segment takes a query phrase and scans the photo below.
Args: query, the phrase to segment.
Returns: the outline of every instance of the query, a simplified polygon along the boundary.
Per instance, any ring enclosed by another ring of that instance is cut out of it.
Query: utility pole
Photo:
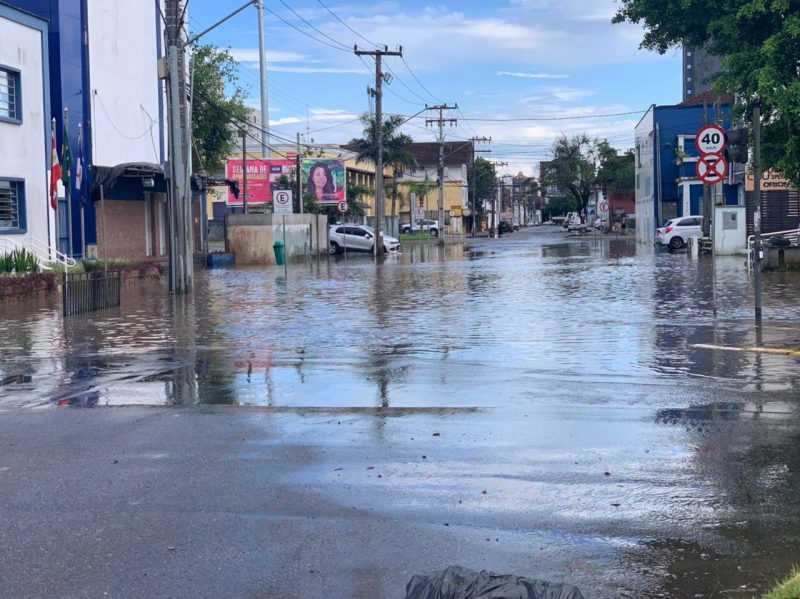
[[[755,318],[760,341],[760,335],[762,320],[761,275],[763,252],[761,233],[761,179],[762,175],[761,168],[761,116],[759,107],[754,107],[753,114],[754,154],[753,164],[754,176],[754,215],[753,219],[754,227],[754,276],[755,298]]]
[[[268,159],[270,156],[270,151],[268,146],[269,130],[269,119],[268,98],[267,75],[265,41],[265,29],[264,18],[265,10],[263,0],[256,0],[256,6],[258,17],[259,53],[260,83],[260,97],[261,119],[261,148],[262,158]]]
[[[440,111],[437,119],[426,119],[426,126],[429,125],[437,124],[439,129],[438,136],[439,148],[438,171],[438,212],[439,228],[438,245],[445,245],[444,181],[444,126],[446,122],[452,126],[458,123],[456,118],[449,118],[445,119],[443,114],[444,110],[453,110],[458,109],[458,105],[450,106],[446,104],[441,104],[428,107],[426,104],[427,109]]]
[[[242,159],[243,181],[243,190],[242,188],[243,196],[243,214],[248,214],[248,197],[247,174],[247,161],[246,144],[247,132],[245,128],[240,128],[239,133],[242,139]]]
[[[298,199],[299,209],[299,213],[303,215],[304,211],[302,189],[301,176],[300,133],[297,131],[296,138],[296,191]]]
[[[473,137],[469,139],[472,143],[472,235],[473,239],[476,235],[477,215],[476,207],[477,203],[476,196],[476,184],[475,161],[475,155],[476,153],[475,144],[479,142],[484,142],[488,143],[491,142],[492,137]],[[483,153],[491,153],[491,150],[482,150]]]
[[[167,49],[166,60],[167,93],[169,121],[169,156],[167,174],[169,181],[170,246],[170,294],[183,294],[191,290],[193,283],[193,258],[189,235],[191,219],[191,200],[189,192],[188,112],[186,72],[185,65],[185,45],[182,32],[185,0],[165,0],[166,42]]]
[[[492,163],[495,182],[495,197],[492,204],[492,224],[490,233],[492,237],[499,237],[499,214],[502,207],[503,185],[504,185],[501,177],[500,183],[497,182],[496,167],[501,166],[508,166],[508,162],[496,162]]]
[[[395,51],[389,51],[387,46],[370,51],[360,50],[355,45],[354,52],[358,57],[367,55],[375,57],[375,89],[370,89],[370,93],[375,99],[375,131],[374,135],[376,146],[376,189],[375,198],[376,202],[375,211],[376,218],[374,252],[375,257],[382,256],[384,247],[383,240],[383,218],[384,208],[383,167],[382,94],[382,84],[384,80],[388,83],[390,79],[389,74],[384,74],[381,69],[381,61],[383,56],[402,56],[402,47]]]

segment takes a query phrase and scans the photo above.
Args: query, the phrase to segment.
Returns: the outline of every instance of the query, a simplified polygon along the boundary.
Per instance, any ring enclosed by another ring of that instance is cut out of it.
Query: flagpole
[[[79,192],[80,204],[81,245],[81,257],[84,261],[86,258],[85,219],[84,209],[85,201],[85,193],[83,189],[83,144],[82,123],[78,123],[78,157],[76,167],[76,188]]]
[[[69,247],[68,255],[74,258],[73,239],[72,216],[71,191],[71,181],[69,171],[71,164],[67,163],[64,154],[64,150],[62,150],[62,158],[65,162],[63,172],[63,182],[65,182],[65,194],[67,210],[68,241]],[[64,111],[63,135],[62,144],[63,148],[68,148],[69,144],[68,137],[68,110],[65,106]]]

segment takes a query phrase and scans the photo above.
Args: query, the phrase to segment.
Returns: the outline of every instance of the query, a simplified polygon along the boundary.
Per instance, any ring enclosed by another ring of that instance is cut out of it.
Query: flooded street
[[[568,239],[560,228],[533,228],[465,246],[409,245],[377,266],[369,257],[347,255],[270,268],[197,271],[194,296],[170,299],[159,281],[125,287],[120,310],[63,320],[58,304],[0,306],[0,562],[16,566],[0,596],[118,596],[401,597],[413,573],[440,570],[451,564],[575,584],[586,597],[756,597],[794,565],[800,540],[800,423],[797,357],[710,349],[697,344],[744,347],[755,345],[751,283],[741,257],[694,261],[684,253],[655,252],[623,238]],[[771,346],[800,347],[800,313],[796,274],[765,275],[763,341]]]

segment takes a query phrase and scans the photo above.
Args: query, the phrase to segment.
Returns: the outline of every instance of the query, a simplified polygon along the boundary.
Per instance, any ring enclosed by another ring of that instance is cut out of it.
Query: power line
[[[638,114],[642,114],[644,110],[631,111],[615,113],[581,115],[558,117],[531,117],[509,118],[463,118],[463,120],[471,122],[514,122],[537,121],[550,121],[573,120],[596,118],[602,118]]]
[[[279,0],[280,2],[304,23],[323,36],[348,51],[349,51],[349,47],[345,44],[333,38],[322,31],[308,21],[282,0]]]
[[[409,72],[415,80],[426,93],[432,98],[438,102],[443,102],[429,91],[422,83],[419,79],[414,73],[406,61],[404,57],[401,57],[401,59],[404,64]]]
[[[335,45],[318,38],[291,23],[265,5],[264,4],[264,9],[287,25],[306,36],[333,49],[349,53],[351,51],[344,46],[344,45],[337,41],[336,43],[341,45]]]
[[[349,30],[368,43],[373,46],[377,47],[378,45],[367,38],[353,28],[344,21],[333,12],[322,0],[318,0],[318,3],[324,7],[332,16]]]

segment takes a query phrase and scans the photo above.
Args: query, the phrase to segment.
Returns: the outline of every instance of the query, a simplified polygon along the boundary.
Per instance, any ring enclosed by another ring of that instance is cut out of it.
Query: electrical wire
[[[371,45],[377,47],[378,45],[371,41],[349,25],[334,13],[322,0],[318,0],[318,3],[324,7],[332,16],[349,30],[356,35]]]
[[[296,26],[265,5],[264,4],[264,9],[290,27],[310,38],[320,43],[339,51],[350,53],[352,50],[343,46],[340,42],[336,42],[341,45],[334,45],[318,38]]]
[[[340,46],[349,53],[352,49],[345,44],[328,35],[322,31],[312,24],[298,13],[290,6],[283,0],[279,0],[282,4],[304,23],[324,37],[336,44]]]

